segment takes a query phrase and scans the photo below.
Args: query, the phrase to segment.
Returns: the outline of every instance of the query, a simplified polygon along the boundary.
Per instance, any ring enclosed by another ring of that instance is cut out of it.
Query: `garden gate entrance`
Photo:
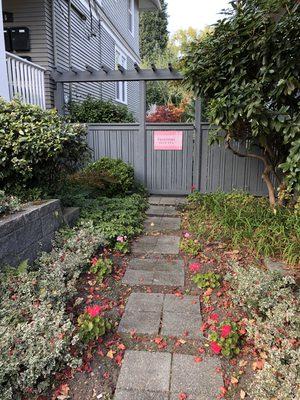
[[[259,160],[252,158],[241,158],[236,156],[229,150],[220,145],[208,146],[208,123],[202,122],[200,100],[195,101],[195,119],[194,124],[146,124],[146,82],[164,80],[182,80],[183,76],[172,68],[170,64],[168,69],[157,69],[154,64],[150,70],[143,70],[135,64],[135,70],[125,70],[120,64],[117,70],[112,70],[103,65],[101,70],[96,70],[87,65],[83,72],[72,67],[69,71],[54,69],[52,76],[56,84],[55,97],[55,105],[59,112],[63,113],[64,105],[64,84],[86,82],[111,82],[128,81],[139,82],[139,90],[137,94],[140,106],[139,122],[134,124],[88,124],[88,143],[93,152],[94,161],[104,156],[121,159],[133,165],[137,179],[145,185],[151,194],[183,195],[191,192],[192,188],[197,189],[204,193],[220,190],[230,192],[234,189],[241,189],[255,195],[266,195],[267,191],[262,179],[263,165]],[[237,142],[237,149],[243,151]]]
[[[93,156],[95,160],[105,156],[121,159],[133,165],[137,179],[146,186],[151,194],[185,195],[191,193],[192,188],[200,189],[200,101],[196,101],[196,108],[195,124],[187,123],[150,124],[146,123],[146,82],[162,80],[182,80],[183,76],[179,73],[169,64],[169,69],[157,69],[154,64],[150,70],[143,70],[136,64],[134,70],[125,70],[122,66],[118,66],[118,70],[111,70],[105,66],[99,71],[87,66],[85,71],[80,71],[74,68],[69,71],[61,71],[56,69],[52,76],[56,83],[55,105],[58,111],[63,112],[63,84],[75,82],[106,82],[139,81],[139,101],[140,107],[139,124],[89,124],[88,143],[93,151]]]

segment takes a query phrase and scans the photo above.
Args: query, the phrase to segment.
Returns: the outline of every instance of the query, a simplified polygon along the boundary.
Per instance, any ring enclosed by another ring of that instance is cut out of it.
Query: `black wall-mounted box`
[[[26,27],[12,27],[14,28],[10,28],[11,39],[12,45],[12,49],[15,51],[30,51],[30,42],[29,29]]]
[[[6,28],[4,28],[4,32],[5,46],[5,50],[9,52],[13,51],[12,50],[12,46],[11,39],[10,29]]]

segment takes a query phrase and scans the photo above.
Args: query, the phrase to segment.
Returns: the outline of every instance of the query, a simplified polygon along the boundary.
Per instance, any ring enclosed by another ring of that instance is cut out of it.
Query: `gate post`
[[[196,190],[200,190],[201,180],[201,155],[202,141],[201,118],[201,101],[199,97],[195,101],[195,144],[193,158],[194,156],[193,171],[193,186],[194,186]]]
[[[59,82],[56,82],[55,85],[56,86],[54,92],[54,104],[57,111],[60,115],[63,115],[64,113],[64,90],[63,83]]]
[[[137,156],[138,176],[139,179],[146,187],[147,183],[147,143],[146,120],[146,81],[143,80],[139,82],[139,103],[140,107],[139,124],[139,141],[138,139],[139,147],[139,151]]]

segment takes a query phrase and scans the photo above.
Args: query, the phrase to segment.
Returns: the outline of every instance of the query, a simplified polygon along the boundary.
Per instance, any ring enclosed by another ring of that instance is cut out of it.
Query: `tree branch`
[[[246,158],[244,157],[249,157],[253,158],[258,159],[264,162],[265,166],[266,165],[268,164],[266,158],[260,155],[253,153],[243,153],[236,150],[231,147],[230,143],[230,139],[228,140],[226,140],[226,147],[232,151],[233,153],[234,154],[240,157]]]

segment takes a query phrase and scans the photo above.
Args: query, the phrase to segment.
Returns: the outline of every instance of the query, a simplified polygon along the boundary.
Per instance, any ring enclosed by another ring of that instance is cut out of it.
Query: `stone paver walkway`
[[[183,392],[189,400],[212,400],[216,399],[223,384],[222,377],[216,371],[220,365],[217,358],[205,356],[201,362],[195,362],[195,355],[164,352],[154,352],[131,350],[126,350],[117,385],[114,400],[178,400]],[[180,288],[184,288],[185,281],[184,264],[179,255],[180,231],[180,219],[175,206],[185,203],[185,199],[181,198],[152,196],[149,200],[150,206],[147,213],[148,217],[145,223],[145,235],[136,240],[133,246],[133,257],[130,261],[122,281],[123,285],[129,285],[138,290],[139,286]],[[195,296],[158,293],[143,293],[138,291],[130,294],[124,313],[118,329],[119,333],[127,335],[133,333],[153,337],[159,335],[166,337],[200,340],[201,336],[200,328],[202,323],[199,296]]]

